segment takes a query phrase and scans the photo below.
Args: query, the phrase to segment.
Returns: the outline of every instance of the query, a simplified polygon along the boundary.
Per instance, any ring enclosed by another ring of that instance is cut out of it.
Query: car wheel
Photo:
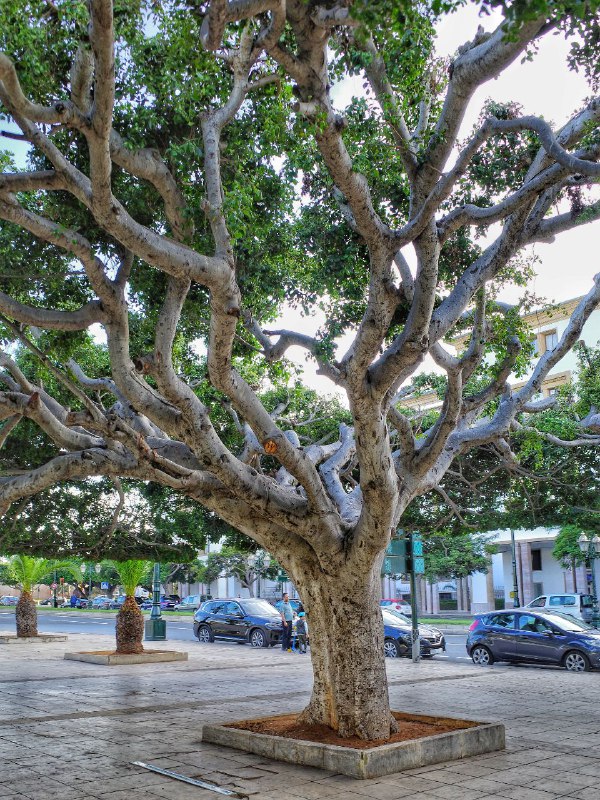
[[[397,643],[392,639],[385,639],[384,644],[384,656],[387,658],[400,658],[401,656],[400,649]]]
[[[269,647],[269,642],[264,632],[260,629],[256,628],[250,632],[249,641],[251,646],[255,648],[265,648]]]
[[[567,671],[577,672],[581,672],[590,670],[590,663],[587,657],[582,653],[578,651],[570,651],[564,656],[563,663],[564,666]]]
[[[214,641],[214,637],[213,633],[211,629],[208,625],[200,625],[196,634],[199,642],[204,643],[210,643]]]
[[[477,646],[472,649],[471,653],[471,657],[474,663],[479,665],[486,666],[490,665],[494,663],[494,659],[492,654],[489,649],[483,646]]]

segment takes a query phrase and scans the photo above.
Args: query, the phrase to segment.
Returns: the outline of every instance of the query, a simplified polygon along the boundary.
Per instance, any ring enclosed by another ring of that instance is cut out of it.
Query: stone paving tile
[[[112,637],[83,637],[30,650],[23,645],[0,651],[0,800],[43,800],[55,796],[65,800],[216,800],[217,795],[132,766],[130,761],[146,761],[189,775],[209,776],[245,789],[253,800],[394,800],[413,795],[419,800],[565,800],[600,800],[600,681],[597,674],[582,674],[574,692],[572,676],[557,670],[498,668],[483,670],[467,663],[430,662],[417,665],[402,661],[387,663],[393,706],[418,713],[431,712],[432,702],[438,713],[507,723],[507,751],[413,770],[370,781],[361,781],[201,743],[201,724],[300,709],[307,700],[312,675],[307,661],[281,658],[280,654],[230,646],[189,647],[190,661],[173,665],[157,665],[151,670],[133,666],[110,670],[61,660],[65,650],[104,649]],[[538,691],[542,673],[545,691]],[[18,775],[21,782],[16,788],[13,776]]]
[[[478,800],[482,796],[480,791],[465,789],[464,787],[456,785],[440,785],[439,788],[427,787],[426,789],[427,793],[439,800]]]

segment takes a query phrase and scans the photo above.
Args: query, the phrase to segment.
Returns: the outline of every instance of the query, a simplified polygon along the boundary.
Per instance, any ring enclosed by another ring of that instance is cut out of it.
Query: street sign
[[[510,591],[509,593],[509,597],[512,599],[514,599],[515,595],[515,593],[514,591]]]
[[[425,570],[425,560],[423,556],[413,557],[413,570],[415,574],[424,574]]]
[[[101,582],[101,589],[104,590],[108,590],[109,588],[109,583],[107,582]]]

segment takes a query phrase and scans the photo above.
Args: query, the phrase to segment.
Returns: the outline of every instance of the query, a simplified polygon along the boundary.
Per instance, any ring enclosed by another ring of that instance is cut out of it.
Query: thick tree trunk
[[[119,654],[138,654],[144,652],[143,643],[142,645],[144,630],[144,619],[141,610],[133,597],[128,596],[124,602],[117,616],[116,625],[116,652]]]
[[[17,604],[15,611],[17,637],[33,637],[38,635],[37,620],[37,611],[36,604],[31,594],[26,591],[22,591],[21,596]]]
[[[385,665],[383,625],[380,608],[381,586],[379,561],[368,576],[353,574],[339,575],[335,577],[321,575],[319,580],[300,581],[296,584],[307,614],[314,679],[311,701],[302,715],[305,722],[325,724],[345,737],[354,736],[367,740],[387,739],[397,726],[390,712]]]

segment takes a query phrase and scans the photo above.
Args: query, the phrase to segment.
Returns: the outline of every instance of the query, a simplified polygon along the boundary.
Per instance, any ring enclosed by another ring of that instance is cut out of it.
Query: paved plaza
[[[168,643],[169,649],[188,650],[189,661],[139,666],[104,667],[63,660],[64,651],[112,649],[114,636],[70,635],[68,642],[0,645],[0,800],[159,800],[217,800],[222,794],[191,786],[133,765],[134,760],[145,762],[229,789],[255,800],[395,799],[415,795],[420,800],[476,800],[483,798],[514,800],[598,800],[600,779],[600,673],[572,674],[553,669],[497,666],[485,668],[434,660],[415,665],[406,660],[388,661],[391,701],[396,709],[505,722],[507,730],[507,751],[456,762],[440,764],[363,782],[319,770],[283,764],[237,751],[201,744],[200,735],[203,722],[225,721],[301,709],[308,699],[311,682],[310,658],[274,650],[255,650],[235,644]]]

